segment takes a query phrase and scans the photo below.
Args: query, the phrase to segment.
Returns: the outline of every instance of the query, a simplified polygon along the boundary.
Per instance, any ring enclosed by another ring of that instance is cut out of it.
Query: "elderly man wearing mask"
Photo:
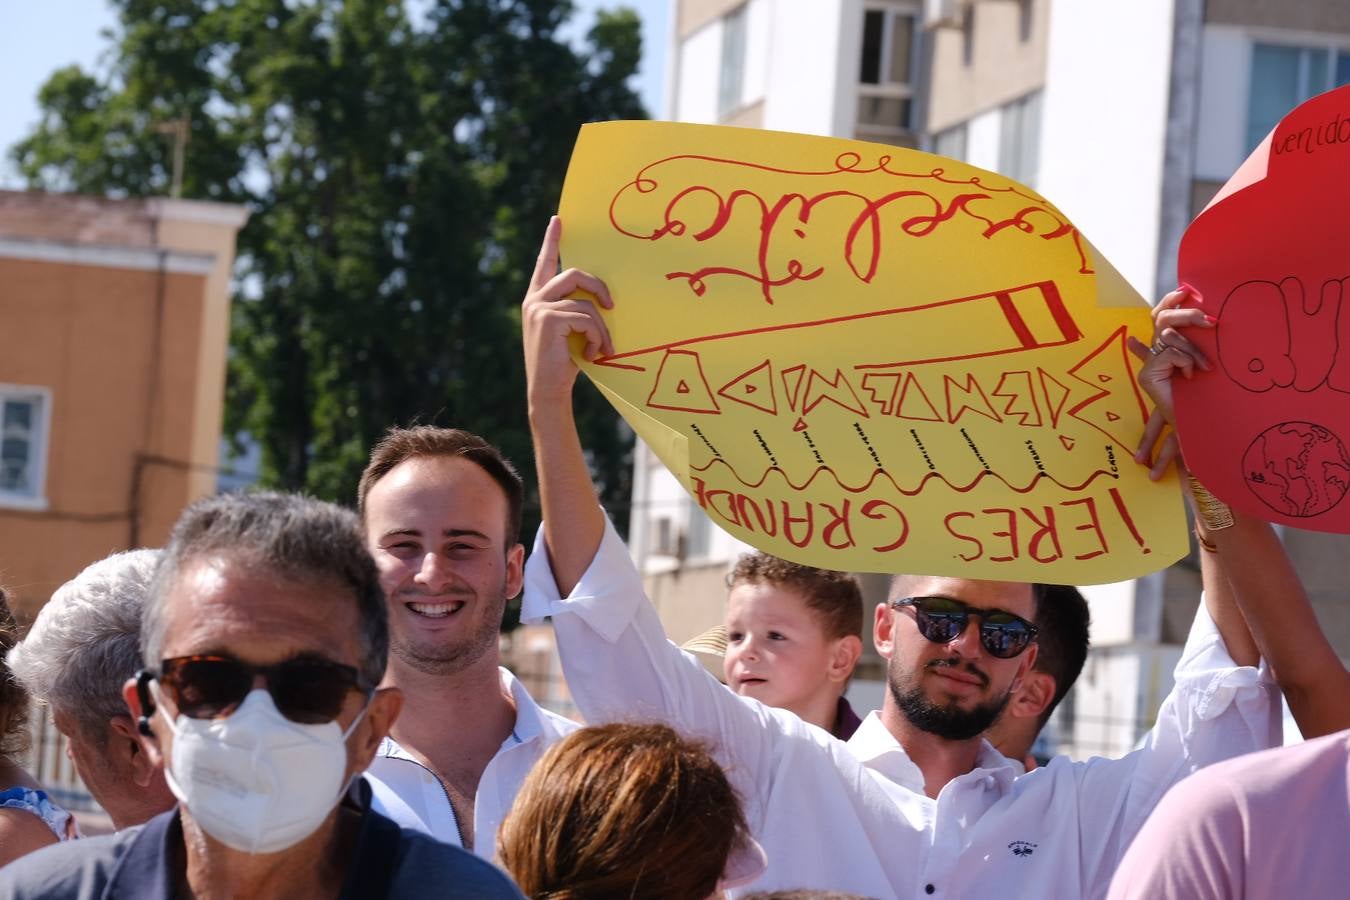
[[[124,696],[152,757],[161,761],[180,807],[116,835],[48,847],[0,871],[0,894],[7,897],[136,898],[201,897],[421,897],[427,884],[436,884],[442,896],[518,898],[520,894],[498,870],[464,852],[401,828],[369,809],[369,788],[354,776],[367,766],[402,705],[397,689],[380,689],[388,646],[387,614],[377,575],[354,515],[328,504],[280,494],[211,497],[190,507],[176,527],[147,597],[140,637],[145,668],[124,686]]]

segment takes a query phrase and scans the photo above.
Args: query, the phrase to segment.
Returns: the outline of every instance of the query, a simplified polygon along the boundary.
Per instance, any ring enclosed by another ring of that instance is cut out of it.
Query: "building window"
[[[0,385],[0,506],[45,507],[45,469],[50,409],[50,394],[45,388]]]
[[[1247,151],[1254,149],[1288,112],[1311,97],[1336,87],[1350,83],[1350,49],[1310,47],[1257,43],[1253,45],[1247,131]]]
[[[933,152],[940,156],[965,161],[967,150],[967,126],[965,122],[936,133],[933,138]]]
[[[687,559],[697,561],[706,560],[709,556],[711,551],[713,524],[709,517],[691,496],[689,502],[689,513],[687,535],[685,545],[685,555]]]
[[[1023,184],[1034,187],[1038,177],[1039,153],[1041,92],[1037,91],[1001,107],[1000,127],[999,172]]]
[[[859,81],[860,85],[857,123],[860,129],[886,133],[902,133],[912,130],[912,115],[918,30],[918,9],[913,5],[892,5],[867,7],[864,12]]]
[[[725,16],[722,21],[722,42],[720,64],[718,103],[718,117],[724,119],[739,109],[742,105],[746,51],[746,17],[747,5],[742,5]]]

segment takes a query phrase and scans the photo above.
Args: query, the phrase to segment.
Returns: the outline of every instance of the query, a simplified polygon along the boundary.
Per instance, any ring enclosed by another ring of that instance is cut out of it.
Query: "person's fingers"
[[[1150,414],[1134,456],[1137,462],[1146,464],[1152,459],[1154,447],[1167,424],[1166,417],[1161,410],[1155,407]]]
[[[569,268],[549,279],[541,288],[534,292],[538,299],[545,302],[554,302],[565,298],[579,290],[584,291],[594,296],[601,307],[608,309],[614,306],[607,286],[601,279],[585,271],[573,268]]]
[[[1208,371],[1213,369],[1204,353],[1188,338],[1175,328],[1168,327],[1160,330],[1157,344],[1155,346],[1161,345],[1168,350],[1186,355],[1198,366],[1203,370]]]
[[[1162,479],[1172,465],[1180,456],[1179,441],[1174,431],[1165,438],[1149,474],[1150,479],[1156,481]]]
[[[569,334],[581,334],[586,342],[582,354],[588,361],[606,352],[612,352],[607,331],[598,316],[581,312],[556,312],[555,315],[560,327],[566,327]]]
[[[1187,300],[1190,296],[1189,292],[1183,288],[1178,288],[1166,294],[1155,306],[1154,311],[1155,315],[1162,311],[1174,308]]]
[[[1127,348],[1142,361],[1147,363],[1153,354],[1150,347],[1132,335],[1127,337]]]
[[[592,303],[586,300],[572,299],[553,302],[540,309],[538,314],[546,321],[552,319],[558,322],[560,327],[565,327],[568,333],[584,333],[587,337],[587,345],[594,348],[596,354],[610,355],[615,351],[606,324]]]
[[[530,292],[537,291],[553,277],[557,271],[559,260],[559,246],[561,227],[561,219],[555,215],[550,218],[532,276],[530,284]]]
[[[1155,331],[1159,331],[1169,327],[1177,328],[1182,327],[1212,328],[1218,321],[1200,309],[1192,307],[1183,309],[1169,309],[1158,312],[1154,317]]]

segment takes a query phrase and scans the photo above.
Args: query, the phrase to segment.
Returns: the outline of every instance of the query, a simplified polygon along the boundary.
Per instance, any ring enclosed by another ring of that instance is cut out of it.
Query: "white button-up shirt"
[[[506,668],[499,668],[502,685],[515,701],[516,718],[512,731],[482,773],[475,795],[474,818],[474,854],[489,860],[495,856],[497,832],[526,775],[551,744],[581,726],[538,706],[521,683]],[[365,776],[372,786],[372,808],[407,828],[422,831],[443,842],[462,847],[461,829],[445,788],[437,776],[388,736],[381,744]]]
[[[733,694],[667,639],[623,543],[609,525],[596,558],[568,598],[560,598],[540,538],[527,566],[523,619],[552,617],[571,694],[588,722],[658,718],[710,742],[745,803],[748,823],[769,856],[769,870],[749,890],[808,888],[843,890],[878,897],[1101,898],[1128,843],[1169,785],[1206,764],[1277,744],[1281,730],[1275,685],[1267,673],[1234,665],[1202,605],[1176,671],[1176,687],[1164,702],[1144,747],[1120,759],[1074,763],[1063,757],[1027,774],[986,743],[975,769],[946,784],[934,800],[924,795],[922,773],[873,712],[846,745],[794,715]]]

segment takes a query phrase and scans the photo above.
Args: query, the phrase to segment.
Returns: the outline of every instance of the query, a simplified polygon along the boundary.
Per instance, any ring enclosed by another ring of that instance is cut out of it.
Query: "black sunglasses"
[[[162,660],[159,673],[143,668],[136,678],[143,708],[151,710],[148,683],[156,679],[172,699],[179,713],[194,719],[223,718],[233,713],[251,691],[256,677],[261,675],[278,710],[289,720],[303,724],[324,724],[338,718],[349,692],[356,691],[369,694],[373,688],[364,684],[356,668],[318,657],[299,656],[271,665],[253,665],[231,657],[219,655],[192,655]]]
[[[979,633],[981,645],[991,655],[998,658],[1011,658],[1021,654],[1034,639],[1039,630],[1034,624],[1012,613],[1003,610],[974,608],[954,599],[943,597],[908,597],[890,601],[891,608],[912,607],[915,612],[915,621],[919,631],[926,639],[938,643],[951,642],[964,631],[971,615],[980,619]]]

